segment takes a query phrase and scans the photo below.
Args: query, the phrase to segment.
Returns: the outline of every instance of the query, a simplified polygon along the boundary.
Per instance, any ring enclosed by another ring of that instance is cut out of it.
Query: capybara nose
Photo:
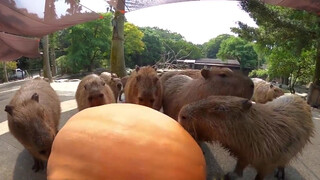
[[[122,89],[122,85],[123,84],[119,83],[117,85],[118,90],[121,90]]]

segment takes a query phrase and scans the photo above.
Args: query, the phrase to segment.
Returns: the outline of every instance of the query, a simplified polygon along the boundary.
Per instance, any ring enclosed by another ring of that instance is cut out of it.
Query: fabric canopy
[[[76,0],[31,0],[33,1],[25,0],[0,0],[0,30],[1,34],[0,39],[0,60],[4,61],[13,60],[23,56],[32,58],[40,55],[38,48],[39,43],[39,39],[43,36],[70,26],[99,18],[100,15],[85,8],[78,4]]]

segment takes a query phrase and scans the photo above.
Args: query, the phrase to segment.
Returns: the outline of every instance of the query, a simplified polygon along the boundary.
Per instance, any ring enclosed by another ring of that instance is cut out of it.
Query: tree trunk
[[[113,33],[111,49],[111,58],[110,62],[111,70],[112,73],[116,73],[119,77],[123,77],[126,76],[125,66],[124,53],[124,14],[122,13],[124,9],[124,1],[118,1],[117,7],[112,21],[113,29]]]
[[[50,58],[52,67],[51,72],[52,70],[52,76],[56,76],[57,74],[57,70],[56,59],[55,52],[55,48],[54,44],[51,44],[50,47]],[[52,38],[51,36],[53,36],[53,34],[50,35],[50,38]],[[52,41],[51,41],[52,43],[54,42]]]
[[[44,77],[49,79],[50,82],[52,82],[52,76],[50,68],[49,53],[49,46],[48,35],[47,35],[43,37],[43,62],[44,60],[43,65],[43,73]]]
[[[8,77],[6,65],[6,62],[3,62],[4,78],[4,81],[7,82],[8,82]]]

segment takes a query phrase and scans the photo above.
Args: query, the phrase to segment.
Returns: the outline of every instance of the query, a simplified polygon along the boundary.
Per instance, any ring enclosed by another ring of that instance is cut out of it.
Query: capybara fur
[[[311,108],[301,97],[294,95],[285,95],[265,104],[252,103],[250,100],[238,97],[230,96],[211,96],[202,100],[188,104],[182,108],[179,114],[179,122],[197,141],[218,141],[234,155],[238,160],[235,171],[226,175],[227,179],[232,179],[236,176],[242,176],[243,169],[250,164],[257,170],[257,174],[256,179],[261,180],[267,175],[271,173],[278,167],[282,170],[289,162],[293,158],[302,151],[303,147],[307,144],[314,133],[314,125],[312,119]],[[278,177],[279,180],[284,178],[284,171],[282,177]]]
[[[106,84],[104,80],[102,78],[95,74],[91,74],[84,77],[79,84],[76,93],[76,100],[78,108],[79,111],[84,110],[83,109],[91,107],[98,106],[111,103],[115,103],[115,100],[114,95],[111,89],[108,84]]]
[[[121,97],[124,92],[125,87],[128,79],[130,77],[128,75],[121,78],[122,88],[122,89],[119,94],[119,101],[122,101],[122,98]]]
[[[254,93],[252,99],[254,101],[257,103],[265,103],[283,95],[285,95],[284,94],[283,90],[273,85],[272,84],[265,81],[259,82],[261,81],[257,82],[256,81],[255,86]]]
[[[136,67],[136,71],[132,72],[125,86],[125,101],[128,103],[138,104],[146,106],[152,108],[156,110],[160,110],[162,106],[162,86],[161,81],[160,81],[156,71],[153,67],[149,66],[144,66],[146,67]]]
[[[163,85],[164,89],[163,102],[163,112],[174,119],[177,120],[179,112],[183,105],[205,98],[211,95],[229,95],[242,97],[251,99],[254,89],[254,85],[251,79],[245,76],[240,73],[232,71],[228,68],[212,68],[211,70],[203,69],[201,71],[202,78],[194,79],[188,78],[184,78],[176,77],[182,75],[176,75],[166,81]]]
[[[160,79],[163,85],[169,78],[170,78],[176,75],[185,75],[190,77],[194,79],[200,78],[202,77],[201,72],[200,70],[188,69],[189,70],[174,71],[170,71],[166,72],[161,75]]]
[[[53,141],[58,131],[58,127],[59,123],[61,110],[59,97],[49,83],[44,80],[36,79],[27,82],[16,92],[9,104],[4,108],[7,113],[9,130],[14,137],[30,152],[34,159],[34,164],[32,168],[35,172],[44,169],[44,163],[48,158],[50,154]]]
[[[116,101],[118,100],[118,96],[119,96],[121,89],[122,91],[122,86],[121,79],[117,77],[117,75],[113,73],[113,74],[106,72],[104,72],[100,74],[100,77],[104,80],[106,84],[108,84],[111,89],[112,90]]]

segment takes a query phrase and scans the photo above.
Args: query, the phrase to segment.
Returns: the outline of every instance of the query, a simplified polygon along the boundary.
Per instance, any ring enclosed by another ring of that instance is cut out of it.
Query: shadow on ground
[[[33,159],[29,152],[25,149],[19,154],[19,155],[16,162],[13,174],[13,180],[46,180],[46,170],[39,171],[35,173],[32,169],[33,163]]]

